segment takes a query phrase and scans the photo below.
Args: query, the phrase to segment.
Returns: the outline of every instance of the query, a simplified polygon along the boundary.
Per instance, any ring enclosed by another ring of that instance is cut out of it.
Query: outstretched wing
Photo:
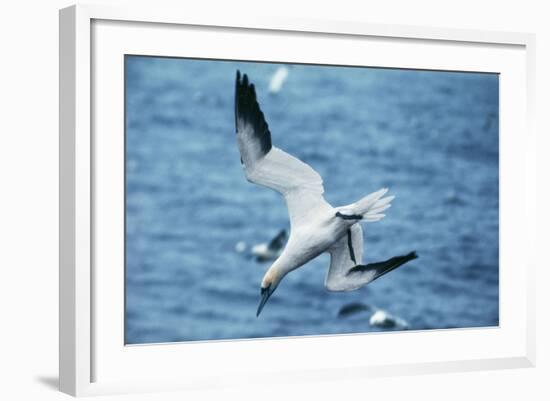
[[[331,291],[351,291],[359,288],[375,280],[385,274],[401,266],[409,261],[417,258],[416,252],[411,252],[405,255],[393,257],[383,262],[370,263],[365,265],[362,264],[363,250],[363,234],[360,224],[354,224],[349,230],[347,234],[338,241],[329,249],[331,260],[325,283],[326,288]]]
[[[271,136],[268,125],[257,101],[254,85],[250,83],[246,74],[241,78],[240,72],[237,70],[235,97],[235,119],[238,145],[246,177],[249,181],[278,191],[285,197],[292,227],[307,219],[310,214],[319,213],[319,208],[331,208],[321,195],[324,193],[323,182],[318,173],[305,163],[272,145]]]

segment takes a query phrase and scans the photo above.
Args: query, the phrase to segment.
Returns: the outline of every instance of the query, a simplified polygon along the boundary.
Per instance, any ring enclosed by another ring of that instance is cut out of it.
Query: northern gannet
[[[252,246],[251,250],[251,254],[255,257],[258,262],[263,262],[276,259],[281,253],[286,243],[287,239],[287,233],[285,229],[283,229],[268,243],[260,243]]]
[[[369,319],[369,324],[374,327],[387,328],[393,328],[401,330],[406,330],[409,328],[409,324],[403,319],[396,316],[392,315],[385,311],[381,310],[377,310]]]
[[[383,197],[389,191],[386,187],[366,196],[355,203],[339,207],[332,207],[323,197],[324,190],[322,177],[308,165],[278,148],[272,145],[271,133],[257,100],[254,85],[249,82],[247,75],[237,71],[235,91],[235,119],[237,140],[241,161],[247,180],[253,183],[270,188],[282,194],[287,204],[291,227],[289,239],[283,251],[266,272],[261,282],[260,302],[255,316],[259,316],[264,306],[285,275],[310,261],[324,252],[328,252],[331,257],[330,265],[325,281],[325,287],[330,291],[351,291],[361,287],[417,257],[414,251],[406,255],[394,257],[383,262],[362,264],[363,248],[363,234],[359,221],[374,222],[384,218],[383,211],[389,208],[394,196]]]
[[[340,308],[340,309],[337,316],[340,317],[346,317],[362,312],[366,311],[370,311],[372,308],[371,306],[363,303],[356,302],[352,302],[352,303],[347,304]]]
[[[279,233],[268,242],[257,243],[257,244],[252,245],[249,250],[246,241],[238,241],[235,246],[235,251],[239,253],[243,253],[248,251],[248,256],[255,258],[257,262],[265,262],[271,260],[275,260],[281,253],[287,241],[287,231],[283,228]]]
[[[403,319],[373,306],[358,302],[353,302],[346,305],[341,308],[338,313],[338,317],[345,318],[353,315],[371,311],[372,313],[369,319],[369,325],[374,327],[387,328],[393,328],[403,330],[409,329],[409,324]]]

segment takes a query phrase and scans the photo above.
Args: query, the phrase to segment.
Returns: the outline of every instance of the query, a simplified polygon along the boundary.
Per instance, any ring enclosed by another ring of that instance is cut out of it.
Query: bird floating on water
[[[363,303],[357,302],[352,302],[341,307],[339,311],[338,312],[338,317],[342,317],[341,318],[356,314],[362,312],[366,311],[370,311],[372,308],[371,306]]]
[[[286,243],[287,239],[287,231],[283,229],[268,243],[263,243],[257,244],[252,246],[251,250],[251,254],[255,257],[258,262],[263,262],[276,259],[281,253]]]
[[[402,330],[407,330],[409,327],[408,323],[403,319],[399,317],[393,315],[385,311],[381,310],[377,310],[369,319],[369,324],[374,327],[386,328],[390,328]]]
[[[247,252],[249,256],[254,257],[257,262],[265,262],[271,260],[275,260],[281,253],[286,243],[288,237],[286,229],[282,229],[279,233],[268,242],[264,242],[252,245],[249,250],[246,241],[238,241],[235,246],[235,251],[239,253],[243,253]]]
[[[390,329],[407,330],[409,326],[408,322],[401,318],[385,311],[374,306],[358,302],[352,302],[341,307],[337,316],[340,318],[344,318],[364,312],[372,312],[368,322],[370,326]]]
[[[289,239],[281,254],[267,270],[261,282],[260,302],[255,316],[259,316],[266,303],[285,276],[323,253],[328,252],[331,257],[330,265],[325,281],[325,287],[330,291],[351,291],[361,287],[417,257],[414,251],[402,256],[397,256],[382,262],[362,264],[363,250],[363,234],[360,222],[377,222],[385,216],[382,212],[389,208],[394,196],[385,196],[389,189],[383,188],[366,196],[354,203],[338,207],[331,206],[323,197],[324,190],[322,177],[308,165],[273,145],[270,130],[258,103],[254,85],[249,82],[247,75],[236,72],[235,103],[235,117],[237,140],[241,161],[247,180],[253,183],[270,188],[282,194],[287,204],[291,227]]]

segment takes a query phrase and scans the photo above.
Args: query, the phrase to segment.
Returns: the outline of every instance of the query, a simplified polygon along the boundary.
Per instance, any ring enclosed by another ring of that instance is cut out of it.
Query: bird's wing
[[[324,192],[322,179],[318,173],[305,163],[272,145],[270,131],[257,100],[254,85],[249,82],[246,73],[242,78],[237,70],[235,97],[235,117],[238,146],[246,177],[249,181],[278,191],[285,197],[292,227],[307,219],[309,214],[318,213],[320,208],[330,208],[322,196]]]
[[[343,237],[334,244],[329,250],[331,258],[330,262],[330,266],[326,276],[325,283],[326,288],[331,291],[349,291],[354,290],[364,285],[350,278],[348,274],[351,269],[362,263],[363,251],[363,233],[360,224],[354,224]]]
[[[359,288],[375,280],[385,274],[418,257],[415,251],[405,255],[393,257],[385,261],[366,264],[362,265],[363,249],[363,235],[361,226],[358,224],[354,224],[343,237],[334,244],[329,250],[331,258],[330,266],[326,277],[325,284],[326,288],[331,291],[351,291]]]

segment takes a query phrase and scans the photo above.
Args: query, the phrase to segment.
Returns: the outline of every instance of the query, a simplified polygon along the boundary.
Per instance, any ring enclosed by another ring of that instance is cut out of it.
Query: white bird
[[[385,328],[394,328],[402,330],[406,330],[409,326],[407,322],[403,319],[396,316],[390,314],[382,310],[378,310],[369,318],[369,323],[371,326]]]
[[[355,314],[358,314],[363,312],[372,311],[372,313],[369,319],[369,324],[374,327],[387,328],[391,328],[405,330],[409,328],[409,324],[403,319],[397,316],[391,314],[381,309],[379,309],[374,306],[358,302],[352,302],[341,307],[338,313],[338,317],[345,318]]]
[[[268,243],[260,243],[252,246],[251,250],[251,254],[255,257],[258,262],[264,262],[270,260],[276,259],[281,253],[286,243],[287,239],[287,233],[285,229],[283,229]]]
[[[249,256],[254,257],[259,262],[263,262],[276,259],[281,253],[287,241],[287,233],[285,229],[283,229],[273,238],[268,242],[264,242],[252,245],[248,250],[248,244],[244,241],[240,241],[235,244],[235,251],[238,253],[243,253],[248,251]]]
[[[247,180],[253,183],[270,188],[282,194],[287,204],[291,227],[289,240],[283,251],[266,272],[261,282],[260,301],[256,315],[258,315],[285,275],[298,268],[325,252],[330,253],[331,259],[330,265],[325,281],[325,287],[330,291],[351,291],[361,287],[417,257],[415,252],[395,257],[383,262],[362,264],[363,248],[363,234],[359,221],[376,222],[385,216],[382,212],[390,207],[393,196],[384,197],[388,190],[384,188],[368,195],[356,202],[345,206],[333,207],[323,197],[324,191],[322,177],[308,165],[296,158],[272,145],[271,134],[256,98],[255,87],[250,83],[246,74],[241,78],[241,73],[237,70],[235,97],[235,117],[237,140],[241,161]]]
[[[270,81],[269,88],[269,92],[273,94],[275,94],[279,92],[286,79],[288,75],[288,69],[287,67],[283,65],[278,68],[273,75]]]

